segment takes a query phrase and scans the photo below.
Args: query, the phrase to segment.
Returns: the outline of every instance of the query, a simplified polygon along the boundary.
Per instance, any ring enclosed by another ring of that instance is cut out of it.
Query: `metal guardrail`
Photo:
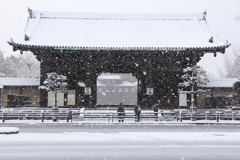
[[[80,112],[80,110],[63,110],[61,111],[45,110],[2,110],[0,112],[0,119],[4,122],[7,120],[40,120],[44,123],[44,120],[50,120],[54,121],[65,120],[68,122],[83,120],[81,121],[87,121],[91,119],[105,119],[109,122],[119,121],[119,119],[128,120],[137,120],[137,116],[132,112],[125,112],[126,115],[120,116],[118,112],[110,112],[92,111],[88,111]],[[214,120],[218,122],[221,120],[240,120],[240,112],[223,113],[225,112],[208,113],[204,113],[176,112],[172,112],[142,112],[140,116],[140,121],[179,121],[181,122],[185,120],[191,120],[195,121],[200,120]]]

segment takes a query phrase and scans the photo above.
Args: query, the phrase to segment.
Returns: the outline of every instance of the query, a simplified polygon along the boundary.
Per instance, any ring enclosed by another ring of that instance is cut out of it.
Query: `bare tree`
[[[16,57],[12,55],[10,57],[6,57],[4,61],[3,73],[8,77],[18,77],[18,75],[17,74],[20,67],[19,64],[19,59]]]
[[[3,53],[0,49],[0,73],[4,74],[4,58]]]
[[[240,78],[240,49],[235,47],[233,47],[232,51],[232,55],[228,56],[227,55],[224,61],[225,74],[224,71],[219,69],[219,75],[223,78]]]
[[[24,54],[19,56],[14,56],[12,55],[9,57],[4,58],[3,53],[4,52],[0,51],[0,73],[1,73],[7,76],[5,77],[10,77],[27,78],[40,77],[40,63],[31,52],[24,52]]]
[[[20,76],[22,77],[26,77],[30,78],[39,77],[40,75],[40,63],[31,52],[27,52],[27,50],[20,58],[20,63],[21,67],[19,73],[19,78]]]

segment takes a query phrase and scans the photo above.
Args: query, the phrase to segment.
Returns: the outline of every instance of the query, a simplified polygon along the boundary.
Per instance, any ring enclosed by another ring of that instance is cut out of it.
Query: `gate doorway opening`
[[[138,82],[137,78],[131,74],[123,74],[103,73],[98,76],[97,81],[97,106],[115,106],[120,104],[121,103],[125,106],[132,106],[137,104],[137,91],[138,85],[137,87]]]

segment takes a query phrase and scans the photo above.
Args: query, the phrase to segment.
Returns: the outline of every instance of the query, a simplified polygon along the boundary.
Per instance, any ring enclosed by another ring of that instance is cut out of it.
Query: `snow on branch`
[[[67,81],[67,77],[62,75],[58,75],[57,73],[53,72],[52,73],[48,73],[47,75],[47,79],[43,82],[43,86],[38,87],[41,89],[44,89],[49,91],[58,92],[63,92],[67,90],[67,85],[68,87]]]

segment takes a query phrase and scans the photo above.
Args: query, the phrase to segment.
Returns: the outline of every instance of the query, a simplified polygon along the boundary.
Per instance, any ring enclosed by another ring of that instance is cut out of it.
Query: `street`
[[[47,124],[43,125],[15,124],[3,124],[20,128],[19,134],[9,135],[0,135],[0,160],[10,160],[14,159],[21,160],[28,160],[33,159],[38,160],[42,159],[46,160],[55,159],[61,160],[76,159],[148,159],[152,160],[153,159],[178,159],[183,160],[194,159],[229,160],[227,159],[236,160],[240,159],[240,155],[239,151],[240,147],[240,136],[239,125],[154,125],[126,125],[122,124],[108,125],[79,125]]]
[[[90,124],[72,123],[52,123],[48,124],[42,123],[0,123],[0,127],[17,127],[19,128],[21,133],[50,133],[73,132],[239,132],[240,134],[240,125],[235,123],[228,125],[222,124],[216,125],[212,125],[206,124],[208,125],[198,124],[180,124],[182,123],[176,124],[156,124],[152,123],[152,124],[133,123],[127,124],[129,123],[119,123],[111,124],[113,123],[107,124],[94,124],[88,123]]]
[[[220,142],[212,141],[214,142],[204,141],[199,142],[191,141],[165,141],[159,140],[139,141],[141,142],[133,141],[121,141],[117,141],[103,142],[94,142],[90,141],[86,142],[53,142],[49,141],[39,142],[5,142],[0,144],[1,148],[0,159],[4,160],[17,159],[21,160],[23,159],[27,160],[34,159],[40,160],[57,159],[124,159],[179,159],[183,160],[192,159],[197,159],[201,160],[206,159],[216,160],[239,159],[240,157],[239,148],[240,150],[239,141],[235,142],[229,141]]]

